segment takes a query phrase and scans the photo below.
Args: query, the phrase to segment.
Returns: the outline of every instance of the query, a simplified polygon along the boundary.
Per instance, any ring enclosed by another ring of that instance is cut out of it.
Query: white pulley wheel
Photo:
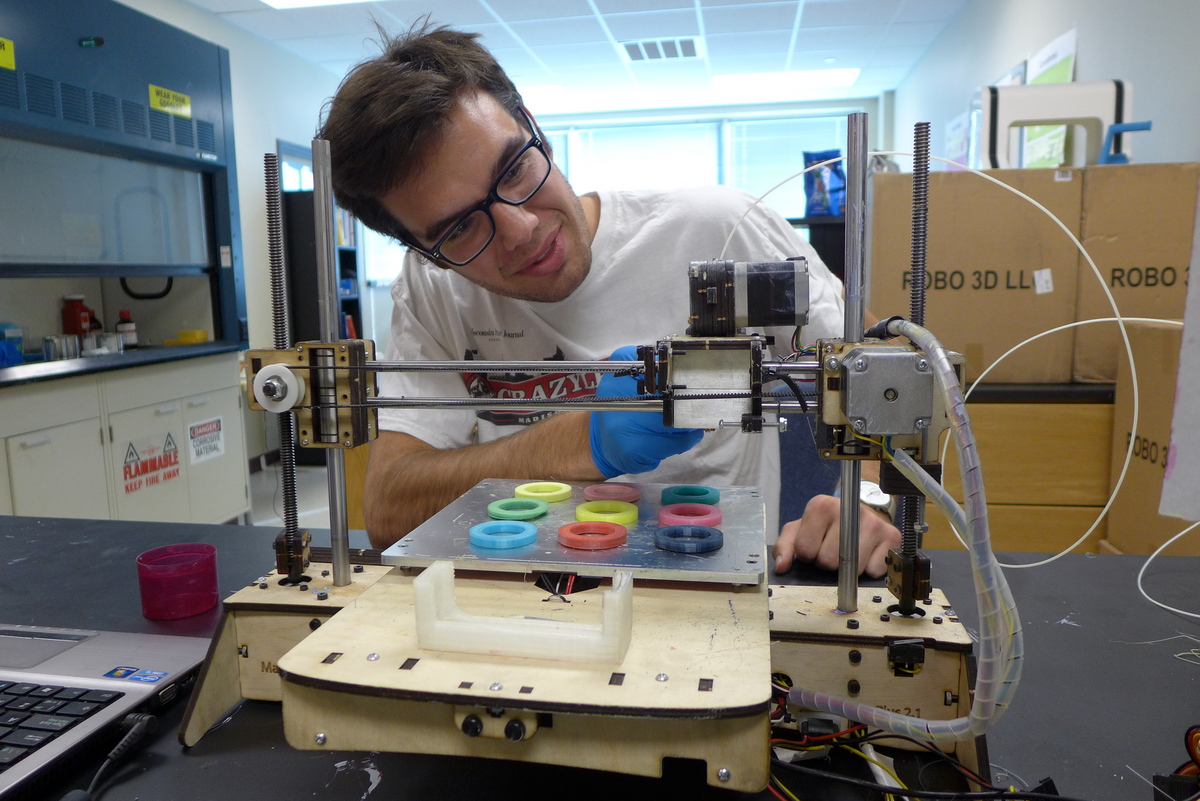
[[[265,410],[276,413],[287,412],[299,403],[305,391],[302,379],[286,366],[281,364],[267,365],[255,375],[253,386],[255,399]],[[268,391],[275,397],[268,397]]]

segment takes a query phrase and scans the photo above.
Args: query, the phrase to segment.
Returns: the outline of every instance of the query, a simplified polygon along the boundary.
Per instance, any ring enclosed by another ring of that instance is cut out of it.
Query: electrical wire
[[[1138,572],[1136,584],[1138,590],[1141,595],[1153,604],[1168,611],[1200,620],[1200,613],[1190,612],[1172,607],[1153,598],[1146,592],[1143,586],[1143,576],[1151,563],[1163,550],[1188,533],[1200,526],[1200,521],[1189,526],[1160,545],[1147,559]]]
[[[989,790],[973,792],[937,791],[929,790],[899,789],[795,763],[791,763],[773,759],[772,763],[787,770],[883,793],[889,793],[899,798],[924,799],[945,799],[949,801],[957,801],[967,799],[1026,801],[1086,801],[1057,794],[1027,791]]]

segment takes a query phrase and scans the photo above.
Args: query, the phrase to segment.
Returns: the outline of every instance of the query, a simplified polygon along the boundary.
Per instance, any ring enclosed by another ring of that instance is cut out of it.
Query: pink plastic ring
[[[558,530],[558,542],[565,547],[584,550],[599,550],[613,548],[627,543],[627,529],[622,525],[601,521],[574,522],[563,526]]]
[[[588,486],[584,489],[583,494],[586,501],[596,501],[607,500],[636,503],[640,500],[641,494],[640,488],[632,484],[616,483],[603,483]]]
[[[658,518],[661,526],[691,525],[711,527],[718,527],[722,520],[722,514],[720,509],[711,505],[696,503],[679,503],[661,507]]]

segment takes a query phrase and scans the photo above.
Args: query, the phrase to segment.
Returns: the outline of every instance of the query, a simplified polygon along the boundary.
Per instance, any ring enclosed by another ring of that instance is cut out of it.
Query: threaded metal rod
[[[282,222],[278,156],[273,153],[266,153],[264,159],[270,282],[271,290],[272,320],[275,349],[290,350],[288,313],[284,268]],[[298,525],[294,423],[290,411],[277,415],[280,438],[280,478],[282,494],[285,547],[289,582],[298,581],[303,571],[302,547]]]
[[[914,138],[914,160],[912,182],[912,213],[910,304],[910,321],[921,326],[925,325],[927,228],[928,222],[929,162],[930,122],[920,122],[915,125]]]

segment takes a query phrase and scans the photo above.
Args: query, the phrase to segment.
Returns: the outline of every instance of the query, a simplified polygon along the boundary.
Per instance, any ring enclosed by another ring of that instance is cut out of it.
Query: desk
[[[1026,634],[1026,665],[1013,706],[988,736],[991,761],[1032,782],[1051,775],[1064,795],[1101,801],[1149,799],[1153,792],[1133,773],[1167,772],[1183,761],[1182,734],[1187,726],[1200,721],[1200,658],[1175,656],[1200,648],[1200,622],[1163,611],[1138,596],[1134,582],[1144,557],[1072,555],[1044,568],[1007,571]],[[279,705],[249,701],[195,747],[184,752],[175,739],[183,705],[168,713],[152,742],[121,771],[103,801],[215,799],[462,799],[522,797],[610,798],[742,798],[710,787],[690,773],[654,780],[572,769],[480,760],[386,754],[296,752],[284,743]],[[218,610],[180,621],[156,622],[141,618],[134,562],[137,553],[169,542],[202,541],[217,545],[220,589],[224,596],[255,579],[270,564],[273,528],[0,517],[3,560],[0,575],[5,622],[207,636],[218,622]],[[1200,557],[1164,557],[1148,571],[1146,587],[1159,601],[1200,612]],[[932,552],[935,583],[957,602],[963,621],[974,629],[976,618],[965,552]],[[85,762],[79,771],[83,782],[65,780],[42,797],[51,801],[90,778],[99,763]],[[829,580],[814,571],[787,579]],[[352,532],[352,547],[365,545],[365,536]],[[1022,561],[1022,554],[1001,561]]]

